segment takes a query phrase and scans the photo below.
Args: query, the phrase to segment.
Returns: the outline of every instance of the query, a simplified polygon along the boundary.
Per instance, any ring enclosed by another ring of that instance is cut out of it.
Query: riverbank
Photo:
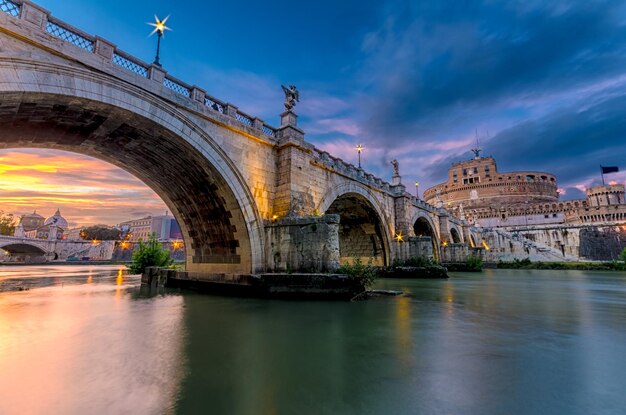
[[[626,263],[620,261],[606,262],[533,262],[528,259],[516,260],[508,262],[500,261],[495,264],[495,268],[502,269],[527,269],[550,270],[565,270],[606,271],[626,271]]]
[[[0,266],[79,266],[92,265],[96,266],[103,265],[129,265],[132,263],[129,261],[93,261],[61,261],[39,262],[35,263],[15,262],[0,262]]]

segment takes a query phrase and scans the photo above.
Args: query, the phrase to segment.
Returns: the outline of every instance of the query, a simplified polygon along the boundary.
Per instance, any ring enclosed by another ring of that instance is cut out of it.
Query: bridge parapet
[[[208,94],[199,87],[186,83],[170,75],[160,67],[153,64],[149,64],[119,49],[112,43],[98,36],[91,35],[63,21],[52,16],[50,12],[27,0],[0,0],[0,11],[14,18],[26,21],[34,25],[51,37],[77,47],[76,53],[70,53],[74,59],[81,61],[84,52],[96,55],[106,60],[116,67],[120,67],[137,77],[152,80],[160,84],[163,88],[173,92],[182,98],[181,102],[192,110],[194,109],[194,101],[199,102],[210,112],[230,117],[234,123],[255,134],[264,136],[271,141],[275,141],[277,134],[277,129],[258,118],[241,111],[235,106],[220,100]]]
[[[357,167],[352,164],[348,163],[337,157],[333,156],[329,153],[314,147],[312,153],[313,159],[312,163],[324,168],[374,188],[382,192],[392,194],[392,185],[385,181]]]

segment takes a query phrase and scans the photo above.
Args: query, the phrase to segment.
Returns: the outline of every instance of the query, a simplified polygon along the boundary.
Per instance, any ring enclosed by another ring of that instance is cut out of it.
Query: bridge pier
[[[269,272],[324,272],[336,270],[340,265],[339,228],[340,216],[329,214],[319,217],[312,216],[293,218],[281,218],[266,222],[266,255]]]

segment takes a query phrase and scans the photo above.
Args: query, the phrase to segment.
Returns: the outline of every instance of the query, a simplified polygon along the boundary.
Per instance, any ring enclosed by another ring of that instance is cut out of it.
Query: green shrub
[[[130,267],[130,272],[133,274],[138,274],[143,273],[146,267],[154,266],[161,267],[168,267],[172,265],[173,261],[168,250],[164,249],[157,239],[156,234],[152,233],[146,243],[140,240],[138,249],[133,252],[132,257],[132,263]]]
[[[467,257],[466,262],[467,270],[470,271],[478,271],[482,270],[483,264],[483,260],[478,256],[471,255]]]
[[[372,286],[378,277],[378,273],[376,268],[371,265],[371,261],[367,265],[363,264],[360,258],[354,258],[353,264],[345,264],[340,267],[336,272],[340,274],[345,274],[361,283],[366,289]]]
[[[397,258],[392,262],[392,267],[400,267],[404,266],[417,267],[427,267],[435,265],[438,265],[436,261],[431,258],[426,257],[422,256],[415,256],[417,257],[412,257],[406,260],[402,260]]]
[[[626,263],[626,248],[624,248],[620,254],[620,260]]]

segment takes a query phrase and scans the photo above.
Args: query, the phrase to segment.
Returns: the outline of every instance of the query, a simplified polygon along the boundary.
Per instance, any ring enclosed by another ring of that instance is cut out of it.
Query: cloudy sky
[[[363,166],[388,181],[392,173],[390,159],[397,158],[405,184],[420,180],[422,190],[444,180],[449,163],[470,158],[477,132],[485,155],[495,156],[500,172],[520,169],[547,171],[557,175],[563,199],[582,197],[586,187],[600,182],[599,165],[625,167],[626,144],[626,1],[517,1],[319,0],[314,2],[290,1],[184,2],[157,0],[39,0],[52,14],[86,31],[107,38],[125,51],[151,62],[156,39],[147,37],[153,15],[170,16],[161,58],[164,68],[176,76],[277,126],[282,106],[281,84],[296,84],[301,91],[301,102],[296,108],[308,141],[356,164],[356,144],[364,145]],[[134,213],[164,210],[154,195],[116,168],[101,164],[88,179],[76,174],[66,154],[29,151],[22,156],[13,151],[1,153],[2,209],[8,210],[12,196],[42,194],[36,200],[50,200],[75,211],[79,221],[117,222]],[[22,164],[22,169],[11,170],[11,163],[36,163],[56,165],[65,160],[64,174],[51,174]],[[59,182],[76,190],[71,198],[54,192]],[[623,184],[626,171],[606,177]],[[11,192],[11,179],[21,183]],[[115,193],[107,182],[113,180],[117,182]],[[87,162],[84,157],[76,157],[77,164]]]

